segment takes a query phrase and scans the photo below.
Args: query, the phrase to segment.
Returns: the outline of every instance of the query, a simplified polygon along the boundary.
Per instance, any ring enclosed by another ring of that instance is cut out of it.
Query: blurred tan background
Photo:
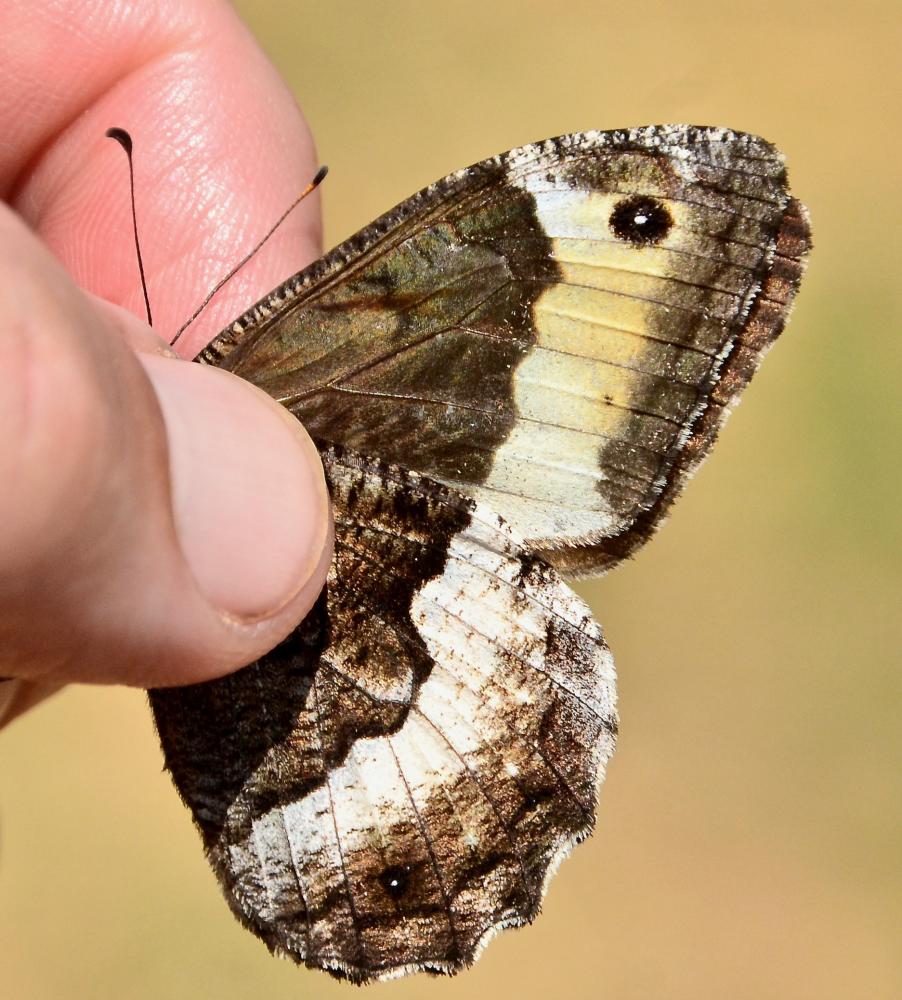
[[[888,3],[543,2],[315,3],[245,0],[237,4],[306,109],[331,174],[324,190],[329,245],[444,173],[511,146],[566,131],[668,121],[726,125],[763,134],[787,152],[794,190],[811,208],[816,249],[792,322],[664,532],[631,564],[583,589],[606,630],[620,674],[622,739],[603,793],[598,832],[561,868],[537,925],[494,940],[475,969],[451,981],[417,978],[372,988],[380,996],[415,998],[547,997],[685,1000],[764,998],[899,998],[902,994],[900,651],[902,644],[902,541],[899,518],[902,346],[898,8]],[[205,864],[194,829],[164,774],[143,696],[131,691],[76,690],[55,699],[0,737],[0,991],[11,1000],[351,997],[351,988],[277,960],[233,921]]]

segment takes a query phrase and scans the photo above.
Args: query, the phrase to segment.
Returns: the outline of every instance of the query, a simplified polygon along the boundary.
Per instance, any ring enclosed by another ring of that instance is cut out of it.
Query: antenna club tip
[[[126,130],[119,127],[111,127],[106,130],[105,136],[113,139],[120,144],[125,151],[130,154],[132,151],[132,140],[130,135]]]
[[[324,180],[328,173],[329,169],[327,165],[322,165],[317,172],[311,184],[311,187],[316,187]]]

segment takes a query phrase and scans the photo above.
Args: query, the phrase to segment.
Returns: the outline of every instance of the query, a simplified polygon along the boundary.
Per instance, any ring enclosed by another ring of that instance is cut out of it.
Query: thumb
[[[0,210],[0,502],[0,676],[15,678],[36,689],[78,681],[154,686],[194,682],[218,676],[253,660],[286,636],[308,611],[322,587],[332,548],[328,499],[318,452],[298,422],[265,394],[225,372],[176,360],[163,348],[133,350],[128,342],[147,345],[150,338],[134,318],[101,306],[79,291],[54,259],[10,211]]]

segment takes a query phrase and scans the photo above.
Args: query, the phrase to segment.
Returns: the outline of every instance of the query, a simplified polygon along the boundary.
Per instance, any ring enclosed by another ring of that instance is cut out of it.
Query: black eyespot
[[[409,886],[410,878],[409,868],[400,866],[393,866],[384,870],[379,877],[379,882],[388,894],[394,899],[400,899],[406,892]]]
[[[612,211],[609,221],[611,229],[618,238],[636,245],[649,245],[658,243],[666,237],[673,225],[673,218],[665,205],[656,199],[645,196],[634,196],[618,203]]]

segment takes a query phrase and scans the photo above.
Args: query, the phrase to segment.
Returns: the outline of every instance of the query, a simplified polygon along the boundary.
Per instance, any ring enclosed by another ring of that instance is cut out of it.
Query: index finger
[[[143,316],[144,311],[131,230],[127,171],[121,149],[103,135],[110,125],[128,129],[135,143],[136,208],[156,332],[168,340],[211,288],[261,236],[315,174],[317,163],[311,135],[292,97],[233,10],[219,0],[149,0],[124,6],[100,0],[74,0],[64,5],[46,0],[9,0],[0,13],[0,34],[17,42],[8,47],[0,69],[0,125],[7,142],[0,148],[0,193],[43,238],[83,288]],[[180,354],[191,357],[227,322],[321,252],[321,224],[318,194],[312,195],[291,215],[271,241],[230,281],[178,343]]]

